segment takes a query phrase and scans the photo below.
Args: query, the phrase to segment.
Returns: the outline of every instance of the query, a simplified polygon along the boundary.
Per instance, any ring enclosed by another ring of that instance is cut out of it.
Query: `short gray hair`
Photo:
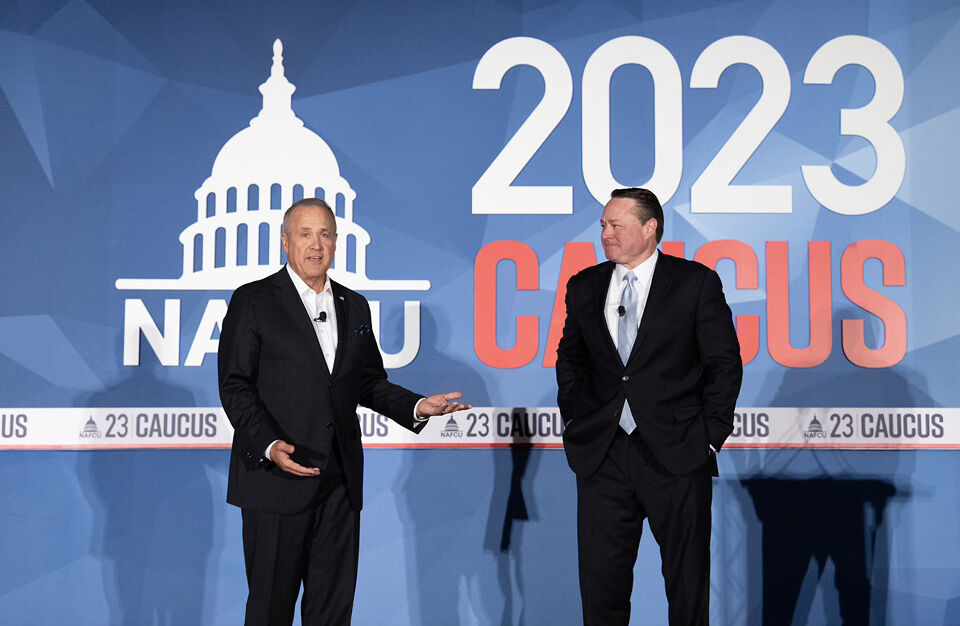
[[[282,234],[286,233],[288,224],[290,217],[295,210],[301,207],[314,207],[327,210],[335,220],[336,216],[333,210],[324,200],[317,198],[304,198],[291,205],[284,213],[282,222],[281,231]]]

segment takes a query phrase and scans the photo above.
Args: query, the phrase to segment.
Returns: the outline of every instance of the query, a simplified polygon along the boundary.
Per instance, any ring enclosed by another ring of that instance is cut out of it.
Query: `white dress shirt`
[[[333,371],[336,350],[338,343],[338,326],[331,285],[329,277],[325,279],[324,287],[319,293],[315,291],[287,265],[287,270],[315,330],[329,373]],[[321,322],[318,318],[321,312],[326,312],[326,320]]]
[[[630,271],[620,263],[615,266],[608,289],[604,309],[604,314],[607,326],[615,346],[619,349],[618,341],[619,307],[621,303],[621,295],[625,287],[624,277],[627,272],[631,272],[637,277],[637,281],[635,290],[637,298],[636,307],[638,325],[641,320],[649,294],[653,273],[660,252],[655,249],[653,254],[646,260]]]

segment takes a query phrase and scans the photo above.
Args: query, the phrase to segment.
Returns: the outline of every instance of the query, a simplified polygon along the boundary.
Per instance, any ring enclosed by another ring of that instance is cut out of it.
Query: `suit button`
[[[628,375],[624,375],[621,380],[625,382],[629,380],[629,376]]]
[[[327,429],[331,429],[335,427],[334,426],[332,422],[327,422],[326,427]]]

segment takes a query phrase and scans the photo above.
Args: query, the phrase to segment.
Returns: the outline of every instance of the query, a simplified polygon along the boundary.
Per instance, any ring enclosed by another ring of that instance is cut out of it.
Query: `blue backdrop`
[[[230,430],[218,406],[215,353],[220,319],[233,287],[279,266],[276,217],[295,198],[321,192],[337,209],[341,236],[335,273],[379,306],[378,336],[394,381],[428,393],[459,389],[477,409],[411,443],[366,415],[366,491],[355,624],[573,624],[579,622],[574,479],[557,444],[553,360],[566,276],[597,259],[600,209],[614,185],[649,185],[666,202],[664,250],[717,266],[736,317],[746,366],[735,435],[719,456],[721,477],[715,482],[711,616],[715,624],[960,624],[960,499],[952,478],[960,473],[960,394],[957,381],[960,198],[960,5],[953,1],[894,2],[672,1],[249,2],[0,0],[0,567],[0,622],[23,624],[240,624],[246,594],[238,511],[224,504]],[[658,550],[647,533],[638,557],[633,624],[666,623]]]

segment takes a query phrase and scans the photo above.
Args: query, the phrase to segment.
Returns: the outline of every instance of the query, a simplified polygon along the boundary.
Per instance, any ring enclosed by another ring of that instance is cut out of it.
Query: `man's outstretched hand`
[[[434,395],[421,400],[417,408],[417,413],[419,417],[426,417],[437,416],[451,413],[457,411],[472,408],[472,405],[454,401],[462,397],[461,392],[450,392],[452,393]]]

